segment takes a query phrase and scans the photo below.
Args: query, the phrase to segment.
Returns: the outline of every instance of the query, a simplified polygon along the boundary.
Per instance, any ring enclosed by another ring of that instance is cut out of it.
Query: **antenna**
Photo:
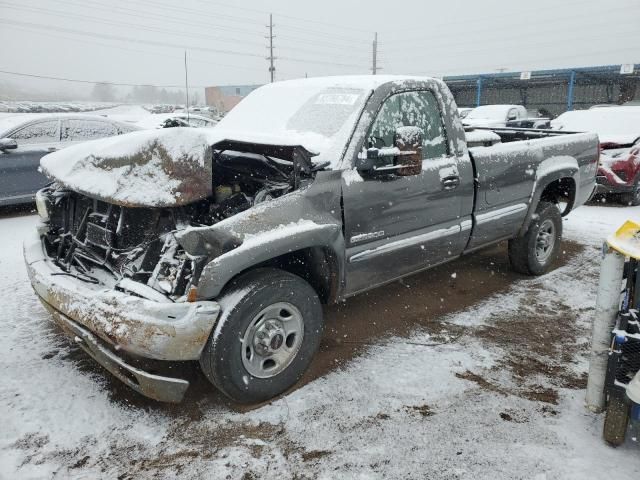
[[[190,120],[189,113],[189,96],[188,77],[187,56],[187,52],[185,49],[184,54],[184,59],[185,77],[186,99],[187,121],[188,124]]]

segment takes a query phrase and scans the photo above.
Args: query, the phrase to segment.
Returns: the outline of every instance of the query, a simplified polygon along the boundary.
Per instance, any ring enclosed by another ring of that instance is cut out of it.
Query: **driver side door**
[[[461,235],[460,215],[462,203],[457,157],[449,149],[442,114],[435,96],[429,89],[392,94],[384,100],[367,135],[367,147],[392,147],[396,128],[406,126],[417,126],[423,131],[423,155],[421,171],[415,175],[403,176],[396,173],[371,173],[343,171],[343,195],[347,269],[346,280],[346,294],[350,295],[374,286],[380,285],[459,255],[464,247],[465,236]]]

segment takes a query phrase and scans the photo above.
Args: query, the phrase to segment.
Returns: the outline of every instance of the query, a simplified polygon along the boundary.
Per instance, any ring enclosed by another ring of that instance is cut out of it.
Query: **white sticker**
[[[315,103],[315,104],[350,105],[354,105],[356,102],[359,96],[358,94],[340,94],[337,93],[333,94],[319,94]]]

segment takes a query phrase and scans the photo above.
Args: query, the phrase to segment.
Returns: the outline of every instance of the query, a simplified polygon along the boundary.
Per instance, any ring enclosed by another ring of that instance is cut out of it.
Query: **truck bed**
[[[548,185],[555,177],[568,176],[573,178],[573,185],[565,179],[563,187],[567,189],[567,207],[564,214],[587,201],[595,188],[595,176],[599,148],[597,135],[589,133],[560,134],[536,132],[525,129],[500,129],[491,129],[501,137],[508,138],[507,142],[487,147],[475,147],[468,149],[473,162],[476,184],[474,206],[468,213],[474,223],[467,249],[472,249],[502,238],[513,237],[532,214],[530,208],[543,193],[538,185]],[[515,140],[517,136],[527,139]]]

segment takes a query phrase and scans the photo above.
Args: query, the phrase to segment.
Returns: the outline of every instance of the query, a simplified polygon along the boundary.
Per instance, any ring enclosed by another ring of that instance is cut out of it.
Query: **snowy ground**
[[[582,207],[565,220],[566,250],[556,271],[533,280],[508,272],[503,245],[327,309],[327,333],[321,353],[300,388],[271,403],[250,409],[229,405],[203,381],[197,381],[192,394],[179,406],[160,405],[138,397],[107,375],[54,328],[31,291],[21,259],[20,241],[35,223],[34,215],[0,217],[0,292],[4,316],[0,324],[0,478],[258,478],[537,479],[602,479],[615,472],[616,478],[633,479],[640,475],[640,446],[632,441],[614,450],[601,441],[602,416],[590,414],[583,408],[589,323],[594,307],[601,239],[628,218],[640,218],[640,208]]]

